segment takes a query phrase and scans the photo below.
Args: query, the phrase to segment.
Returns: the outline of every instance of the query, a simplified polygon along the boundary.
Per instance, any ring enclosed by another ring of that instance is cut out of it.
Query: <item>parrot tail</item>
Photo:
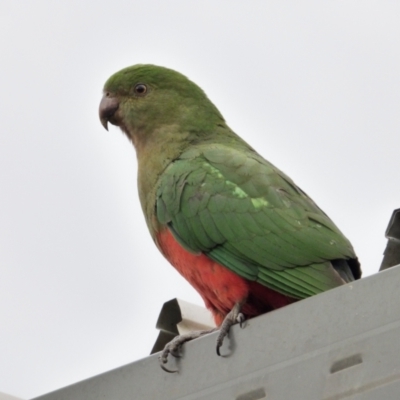
[[[350,260],[342,259],[331,260],[331,264],[338,273],[343,280],[347,283],[351,282],[361,277],[361,272],[360,265],[357,259],[348,259]]]

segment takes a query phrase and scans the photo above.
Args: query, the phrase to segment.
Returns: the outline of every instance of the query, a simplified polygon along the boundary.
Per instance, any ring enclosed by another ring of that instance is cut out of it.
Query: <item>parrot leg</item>
[[[165,367],[165,365],[168,361],[168,355],[170,354],[178,359],[181,355],[179,354],[183,344],[189,341],[200,337],[218,330],[218,328],[214,328],[209,330],[195,331],[185,334],[176,336],[173,340],[166,344],[164,348],[159,357],[160,365],[163,370],[167,372],[172,373],[178,372],[178,370],[170,370]]]
[[[173,340],[167,343],[160,355],[159,358],[160,365],[163,370],[170,373],[178,372],[178,370],[169,370],[165,365],[168,361],[168,357],[170,354],[174,357],[178,358],[181,356],[180,351],[183,344],[187,342],[213,332],[220,331],[217,340],[216,351],[219,357],[220,355],[220,349],[226,336],[227,336],[232,325],[239,323],[241,328],[245,319],[244,315],[240,312],[243,302],[239,302],[234,305],[231,311],[227,314],[219,328],[214,328],[209,330],[195,331],[185,334],[176,336]]]
[[[243,302],[240,302],[235,304],[232,310],[227,314],[222,323],[219,330],[219,334],[217,338],[216,352],[218,356],[221,356],[220,349],[223,343],[224,339],[229,333],[231,326],[239,322],[241,328],[243,327],[243,323],[245,319],[244,315],[240,312]]]

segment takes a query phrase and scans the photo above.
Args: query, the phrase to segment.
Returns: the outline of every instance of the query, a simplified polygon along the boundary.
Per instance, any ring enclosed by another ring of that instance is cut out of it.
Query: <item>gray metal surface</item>
[[[249,321],[243,330],[235,325],[221,352],[227,357],[218,357],[215,353],[216,333],[186,344],[183,357],[177,361],[171,360],[169,367],[179,369],[179,373],[169,374],[160,369],[156,354],[147,358],[37,398],[36,400],[129,400],[137,399],[225,400],[257,400],[261,399],[276,400],[296,399],[301,400],[334,400],[338,399],[363,400],[394,400],[400,398],[400,267],[398,266],[375,275],[299,302]]]

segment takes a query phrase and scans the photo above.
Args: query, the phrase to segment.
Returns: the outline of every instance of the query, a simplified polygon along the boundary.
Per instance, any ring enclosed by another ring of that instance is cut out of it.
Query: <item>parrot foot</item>
[[[219,330],[219,334],[217,338],[216,352],[218,356],[221,356],[220,349],[226,336],[228,336],[231,326],[238,323],[242,329],[244,327],[243,322],[244,324],[245,319],[244,315],[240,312],[242,303],[236,303],[232,310],[227,314],[221,325]]]
[[[176,336],[173,340],[166,344],[164,348],[159,357],[160,367],[165,371],[169,373],[174,373],[179,371],[177,370],[172,370],[168,369],[165,365],[168,361],[168,356],[171,355],[176,358],[182,357],[180,352],[183,344],[187,342],[213,332],[217,330],[217,327],[209,330],[195,331],[185,334]]]

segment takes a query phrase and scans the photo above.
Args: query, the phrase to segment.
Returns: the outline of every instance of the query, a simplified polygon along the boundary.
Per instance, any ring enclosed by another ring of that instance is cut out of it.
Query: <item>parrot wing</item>
[[[207,145],[194,146],[185,152],[166,169],[159,179],[156,200],[156,214],[158,222],[168,227],[178,242],[186,249],[194,253],[202,253],[246,279],[258,282],[274,290],[294,298],[304,298],[341,285],[344,281],[329,261],[356,258],[350,243],[332,222],[303,191],[298,188],[287,176],[250,149],[235,149],[225,145]]]

